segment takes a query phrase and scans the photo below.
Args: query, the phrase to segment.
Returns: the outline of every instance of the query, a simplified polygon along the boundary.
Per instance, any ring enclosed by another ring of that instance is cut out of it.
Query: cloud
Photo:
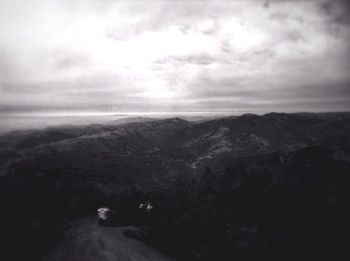
[[[310,110],[321,110],[324,103],[326,110],[334,108],[345,110],[350,109],[346,102],[350,96],[349,87],[349,53],[350,27],[348,17],[349,5],[347,1],[336,0],[306,1],[287,0],[215,1],[206,0],[200,1],[105,1],[89,0],[85,1],[55,0],[46,1],[30,0],[25,2],[4,0],[0,4],[0,112],[20,111],[71,110],[96,111],[152,111],[188,110],[192,111],[225,110],[298,110],[302,108]]]
[[[350,8],[350,2],[347,0],[336,0],[332,1],[325,1],[320,4],[321,7],[325,14],[329,16],[332,20],[333,22],[341,24],[349,24],[350,22],[350,18],[349,14]]]

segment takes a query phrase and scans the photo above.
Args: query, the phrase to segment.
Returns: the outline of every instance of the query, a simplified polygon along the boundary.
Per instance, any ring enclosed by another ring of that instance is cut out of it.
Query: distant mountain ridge
[[[23,164],[22,169],[30,169],[25,164],[31,164],[40,158],[43,163],[35,167],[40,172],[43,167],[48,174],[52,168],[56,171],[60,169],[81,170],[80,164],[85,163],[90,168],[84,168],[87,175],[98,175],[102,172],[108,173],[119,169],[133,173],[143,172],[149,168],[149,175],[154,176],[158,168],[160,178],[180,169],[191,172],[197,168],[201,168],[221,158],[253,155],[270,153],[280,151],[292,151],[305,147],[317,145],[328,146],[349,146],[350,118],[348,114],[330,114],[332,116],[315,114],[292,114],[270,113],[261,116],[250,114],[234,117],[227,117],[201,122],[190,122],[180,118],[160,119],[137,118],[135,122],[128,122],[120,124],[96,125],[73,127],[64,126],[29,132],[18,132],[0,136],[1,174],[6,175],[8,171],[19,173],[18,166]],[[132,162],[134,159],[138,162],[138,170]],[[118,174],[109,173],[110,178],[114,175],[118,179]],[[48,162],[47,157],[54,157]],[[45,162],[51,163],[45,167]]]

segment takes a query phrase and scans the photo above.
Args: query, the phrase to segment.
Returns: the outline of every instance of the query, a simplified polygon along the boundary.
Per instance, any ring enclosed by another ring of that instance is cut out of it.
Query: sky
[[[209,1],[184,1],[160,0],[154,1],[74,0],[0,0],[0,114],[80,113],[169,112],[218,112],[247,113],[311,111],[350,111],[350,46],[350,5],[347,1],[335,0],[296,1],[291,0]]]

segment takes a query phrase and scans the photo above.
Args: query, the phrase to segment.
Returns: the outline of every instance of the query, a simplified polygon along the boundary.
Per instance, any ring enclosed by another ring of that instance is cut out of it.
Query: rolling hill
[[[2,217],[3,237],[8,239],[9,248],[19,245],[28,251],[30,255],[39,259],[47,254],[57,238],[63,235],[71,219],[84,218],[95,213],[96,208],[102,205],[108,205],[119,210],[130,223],[138,224],[137,213],[133,209],[141,200],[152,199],[156,206],[156,216],[147,225],[151,227],[150,231],[143,239],[182,260],[187,259],[213,260],[222,254],[222,259],[255,257],[261,254],[273,258],[294,247],[296,254],[307,248],[310,254],[318,246],[328,245],[332,251],[338,247],[325,238],[321,243],[317,229],[323,228],[326,236],[333,237],[339,235],[331,229],[335,220],[340,221],[335,230],[345,224],[344,215],[349,196],[346,188],[349,181],[350,165],[350,117],[348,113],[320,114],[301,113],[297,114],[270,113],[260,116],[251,114],[200,121],[188,121],[180,118],[162,119],[140,119],[103,125],[65,126],[29,131],[18,131],[0,136],[0,173],[1,203],[11,215]],[[308,247],[304,246],[307,241],[300,238],[303,233],[308,240],[315,241]],[[171,246],[177,244],[182,248],[175,251]],[[25,240],[31,240],[31,246],[26,246]],[[16,225],[16,229],[9,228],[6,224]],[[319,221],[314,221],[318,216],[322,216]],[[293,218],[295,222],[290,223],[289,218]]]

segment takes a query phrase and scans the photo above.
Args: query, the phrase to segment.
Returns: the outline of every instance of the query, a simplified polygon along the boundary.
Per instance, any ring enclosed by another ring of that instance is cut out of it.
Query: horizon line
[[[316,114],[323,113],[350,113],[350,111],[341,110],[319,111],[276,111],[264,110],[260,111],[238,110],[225,111],[180,111],[148,112],[93,112],[95,111],[87,112],[58,112],[40,113],[36,112],[22,113],[4,113],[0,112],[0,117],[73,117],[110,116],[162,116],[187,115],[200,116],[201,114],[208,115],[216,116],[225,115],[231,115],[238,116],[246,114],[251,114],[262,115],[270,113],[283,113],[287,114],[304,113],[312,113]]]

